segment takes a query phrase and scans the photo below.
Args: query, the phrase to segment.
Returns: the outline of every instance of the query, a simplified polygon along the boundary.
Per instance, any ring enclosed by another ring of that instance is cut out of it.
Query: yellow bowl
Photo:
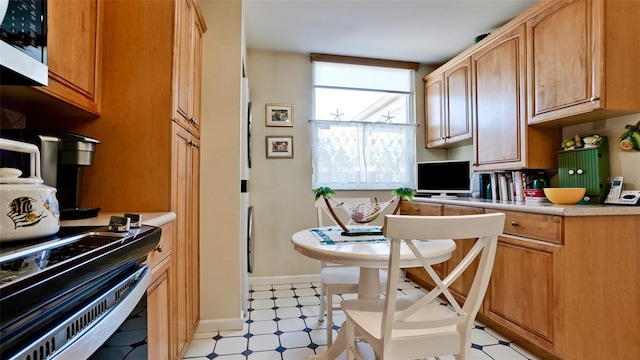
[[[586,192],[586,188],[543,188],[544,192],[549,201],[555,204],[575,204],[582,200]]]

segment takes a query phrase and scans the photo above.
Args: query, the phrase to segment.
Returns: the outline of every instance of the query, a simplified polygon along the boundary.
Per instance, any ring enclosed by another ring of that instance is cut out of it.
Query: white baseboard
[[[243,329],[244,320],[241,316],[236,318],[217,319],[207,320],[201,320],[198,325],[196,329],[196,333],[201,333],[221,331],[238,330]]]
[[[277,284],[298,283],[313,282],[319,284],[320,280],[320,274],[311,274],[309,275],[297,275],[285,276],[263,277],[249,277],[249,285],[264,285]]]

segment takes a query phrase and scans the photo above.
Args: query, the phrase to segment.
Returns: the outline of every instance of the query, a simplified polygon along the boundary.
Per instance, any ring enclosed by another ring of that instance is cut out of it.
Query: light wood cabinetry
[[[176,229],[177,236],[174,248],[174,271],[176,280],[179,285],[173,289],[177,315],[174,331],[176,340],[179,347],[174,355],[179,356],[184,353],[197,324],[199,317],[199,212],[199,140],[175,122],[173,126],[174,134],[174,161],[172,203],[176,213],[184,214]]]
[[[466,272],[461,275],[451,286],[450,289],[458,301],[463,302],[465,301],[474,279],[473,275],[477,269],[479,258],[470,264]],[[443,264],[443,273],[445,277],[459,264],[476,242],[460,239],[455,239],[456,245],[456,249],[452,254],[452,258]],[[484,209],[480,208],[469,207],[450,205],[444,205],[443,212],[443,216],[448,216],[471,215],[484,213]]]
[[[399,213],[403,215],[430,216],[441,216],[443,213],[443,205],[429,203],[419,202],[403,201]],[[429,288],[433,288],[435,284],[428,275],[423,267],[417,267],[413,268],[404,269],[408,277],[420,285]],[[443,264],[434,264],[432,267],[438,275],[442,277],[443,271]]]
[[[474,121],[475,171],[482,171],[536,168],[544,169],[557,167],[556,151],[561,139],[560,129],[550,128],[535,128],[527,126],[525,108],[526,81],[525,74],[525,25],[519,25],[497,37],[491,39],[471,55],[472,63],[474,107],[473,116]]]
[[[37,89],[51,95],[97,116],[100,112],[101,68],[101,28],[103,0],[62,1],[58,0],[47,1],[48,22],[47,27],[49,82],[48,87],[37,87]]]
[[[100,114],[101,106],[102,44],[103,0],[79,0],[75,1],[51,0],[47,3],[47,48],[48,86],[25,87],[21,86],[1,86],[3,105],[22,112],[32,117],[44,117],[49,118],[64,116],[95,118]]]
[[[498,243],[492,276],[483,305],[483,315],[526,338],[530,341],[546,350],[553,352],[558,342],[558,337],[562,332],[562,322],[560,318],[562,307],[562,247],[558,245],[509,236],[501,236]]]
[[[427,148],[438,147],[447,147],[458,142],[472,138],[471,117],[471,73],[470,58],[466,57],[440,70],[425,76],[425,136]]]
[[[148,322],[147,326],[148,336],[148,358],[162,360],[173,359],[171,350],[170,331],[173,318],[170,290],[174,281],[171,269],[173,234],[173,224],[170,223],[162,227],[162,236],[157,247],[148,255],[147,262],[151,269],[152,273],[152,283],[147,291],[147,316]]]
[[[183,358],[199,318],[199,180],[200,172],[199,137],[175,120],[174,97],[174,72],[179,54],[176,47],[179,31],[177,18],[184,0],[166,1],[104,1],[104,26],[102,30],[104,52],[112,55],[103,58],[102,109],[100,118],[92,121],[68,119],[57,124],[57,129],[80,133],[98,139],[101,143],[94,156],[94,165],[83,169],[83,182],[80,190],[81,206],[99,206],[103,212],[116,212],[126,209],[137,212],[173,212],[177,215],[173,223],[173,239],[171,244],[164,244],[172,249],[167,272],[169,304],[169,359]],[[197,2],[190,1],[191,9],[197,14]],[[187,18],[194,21],[203,19],[195,15]],[[199,24],[200,29],[205,29],[204,24]]]
[[[202,16],[199,9],[192,0],[177,0],[178,6],[177,11],[176,46],[178,50],[176,58],[174,74],[174,119],[198,138],[200,135],[200,106],[201,80],[201,51],[202,35],[206,30]]]
[[[637,65],[640,49],[637,45],[640,41],[640,34],[637,30],[640,26],[640,1],[610,1],[564,0],[547,2],[526,21],[527,32],[529,91],[528,96],[529,124],[547,124],[564,125],[607,118],[640,111],[640,98],[636,91],[640,78],[640,69]]]
[[[493,321],[515,332],[546,351],[555,352],[562,333],[563,287],[563,258],[562,217],[507,211],[499,211],[506,214],[504,235],[499,237],[498,246],[491,281],[484,301],[482,314]],[[494,210],[486,210],[487,213],[498,212]]]
[[[577,359],[598,358],[633,359],[640,350],[640,333],[635,325],[640,323],[640,313],[637,306],[640,301],[640,291],[637,267],[637,257],[640,252],[640,244],[637,240],[640,232],[640,219],[638,215],[593,216],[560,216],[508,210],[484,209],[481,202],[473,206],[455,206],[430,202],[430,206],[443,206],[443,215],[452,215],[477,212],[501,212],[506,214],[504,233],[500,236],[490,284],[481,310],[477,319],[538,356],[551,359]],[[408,272],[409,278],[429,289],[433,287],[421,274]],[[454,295],[459,300],[464,299],[464,281]],[[457,250],[443,268],[445,275],[450,262],[455,262]],[[419,202],[407,202],[405,210],[413,209]]]

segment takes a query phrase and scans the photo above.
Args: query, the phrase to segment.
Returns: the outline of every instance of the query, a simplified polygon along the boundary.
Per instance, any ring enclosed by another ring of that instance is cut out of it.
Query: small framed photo
[[[293,136],[266,136],[266,158],[293,158]]]
[[[293,116],[293,104],[266,104],[265,115],[266,119],[266,126],[271,127],[292,127],[294,119]]]

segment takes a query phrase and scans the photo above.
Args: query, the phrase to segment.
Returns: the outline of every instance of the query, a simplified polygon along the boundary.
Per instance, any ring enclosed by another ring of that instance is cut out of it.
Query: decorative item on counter
[[[544,171],[540,171],[533,177],[532,188],[527,188],[524,190],[525,196],[525,202],[548,202],[544,192],[544,188],[550,187],[550,183],[549,179]]]
[[[544,192],[546,196],[552,203],[557,204],[571,205],[580,202],[583,198],[586,192],[586,188],[543,188]]]
[[[627,129],[621,136],[620,139],[620,147],[624,150],[628,151],[633,150],[640,151],[640,120],[634,125],[629,124],[624,127]]]
[[[593,134],[582,138],[578,135],[575,135],[574,138],[562,140],[561,147],[565,150],[573,150],[581,148],[598,147],[603,137],[597,134]]]
[[[584,147],[586,148],[591,147],[598,147],[602,139],[601,135],[594,134],[593,135],[587,136],[583,138]]]
[[[574,136],[575,144],[575,148],[582,148],[583,146],[582,140],[581,140],[580,136],[576,135]]]

